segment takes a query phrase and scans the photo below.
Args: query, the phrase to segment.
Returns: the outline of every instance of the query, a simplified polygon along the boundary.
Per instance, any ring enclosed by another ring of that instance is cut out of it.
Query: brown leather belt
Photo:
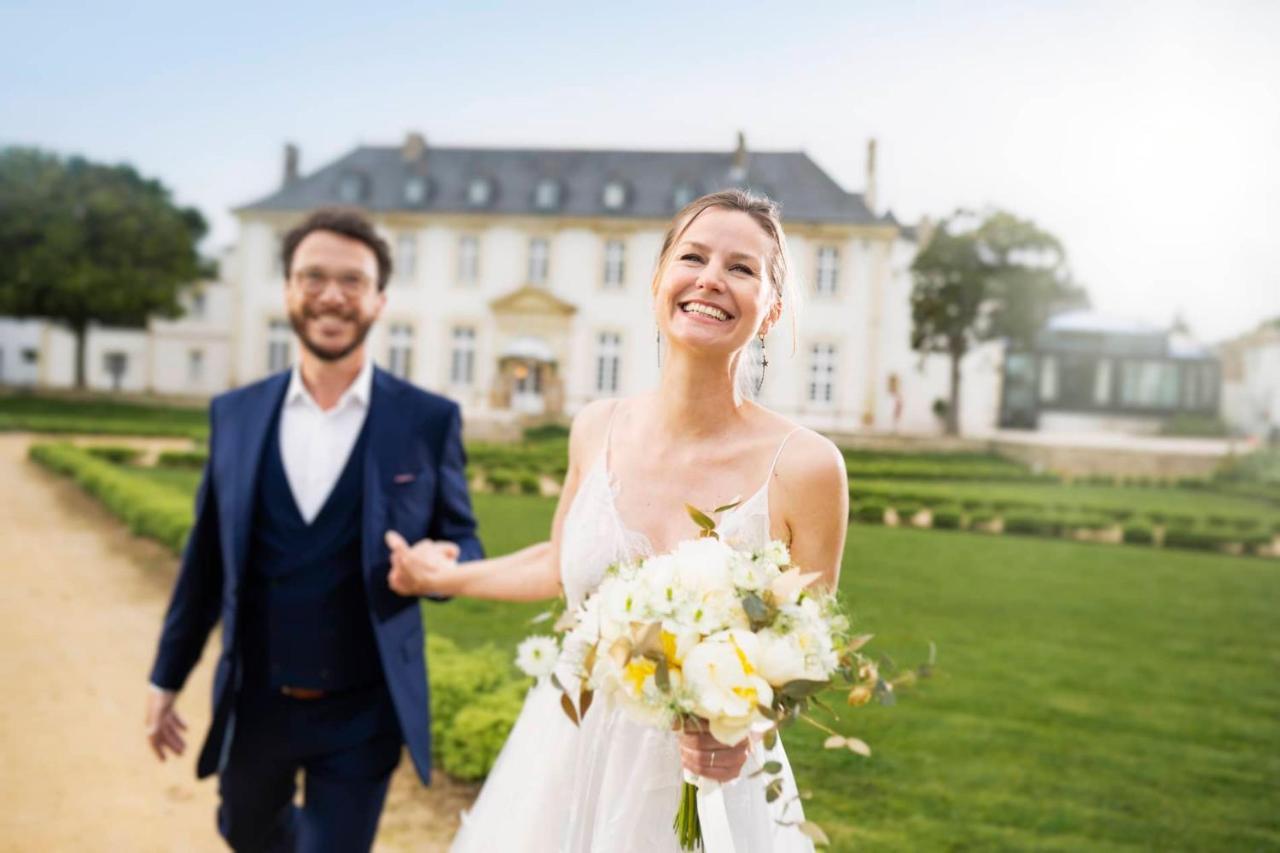
[[[327,695],[326,691],[317,689],[290,687],[286,686],[281,688],[282,694],[291,698],[302,700],[313,700],[322,698]]]

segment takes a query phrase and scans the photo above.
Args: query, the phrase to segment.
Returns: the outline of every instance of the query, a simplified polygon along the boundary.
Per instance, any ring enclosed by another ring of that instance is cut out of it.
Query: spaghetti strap
[[[786,445],[789,440],[795,433],[800,431],[804,427],[796,427],[789,432],[783,439],[779,446],[772,463],[770,469],[766,482],[767,483],[771,480],[777,464]]]
[[[621,405],[621,400],[615,400],[610,412],[609,418],[607,422],[606,431],[602,455],[606,474],[611,481],[613,476],[611,471],[610,460],[611,436],[616,414]]]

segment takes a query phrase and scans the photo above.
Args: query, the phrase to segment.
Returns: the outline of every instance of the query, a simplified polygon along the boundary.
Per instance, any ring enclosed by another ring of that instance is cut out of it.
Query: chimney
[[[401,150],[402,159],[406,163],[411,165],[420,163],[426,156],[426,141],[424,136],[417,132],[409,132],[406,137]]]
[[[876,142],[875,138],[870,138],[867,143],[865,188],[864,189],[864,201],[867,207],[873,215],[878,215],[877,202],[876,157]]]
[[[737,144],[733,156],[732,164],[729,173],[730,181],[739,182],[745,180],[747,172],[747,151],[744,132],[740,131],[737,134]]]
[[[292,143],[286,143],[284,151],[283,186],[288,187],[297,181],[299,177],[299,165],[300,155],[298,147]]]

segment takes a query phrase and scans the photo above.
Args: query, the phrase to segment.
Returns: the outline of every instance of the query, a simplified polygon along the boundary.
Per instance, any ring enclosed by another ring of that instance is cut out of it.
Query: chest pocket
[[[436,483],[435,472],[430,466],[394,475],[387,486],[388,508],[388,525],[412,543],[425,537],[431,521],[431,513]]]

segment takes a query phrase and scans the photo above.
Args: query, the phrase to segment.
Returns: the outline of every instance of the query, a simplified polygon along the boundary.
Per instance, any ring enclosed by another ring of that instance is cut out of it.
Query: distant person
[[[196,505],[196,516],[161,634],[147,707],[147,737],[158,758],[185,752],[185,727],[174,704],[219,617],[224,629],[214,683],[212,723],[197,763],[198,777],[219,773],[218,830],[236,851],[365,851],[371,847],[392,772],[406,743],[422,781],[429,781],[431,750],[422,618],[404,575],[391,570],[389,548],[428,537],[453,543],[435,547],[452,560],[482,557],[466,485],[459,410],[456,404],[417,388],[375,367],[365,348],[366,335],[383,308],[391,266],[389,248],[360,213],[320,209],[283,240],[284,300],[301,349],[296,367],[212,400],[209,455]],[[295,779],[302,771],[303,805],[294,807]]]

